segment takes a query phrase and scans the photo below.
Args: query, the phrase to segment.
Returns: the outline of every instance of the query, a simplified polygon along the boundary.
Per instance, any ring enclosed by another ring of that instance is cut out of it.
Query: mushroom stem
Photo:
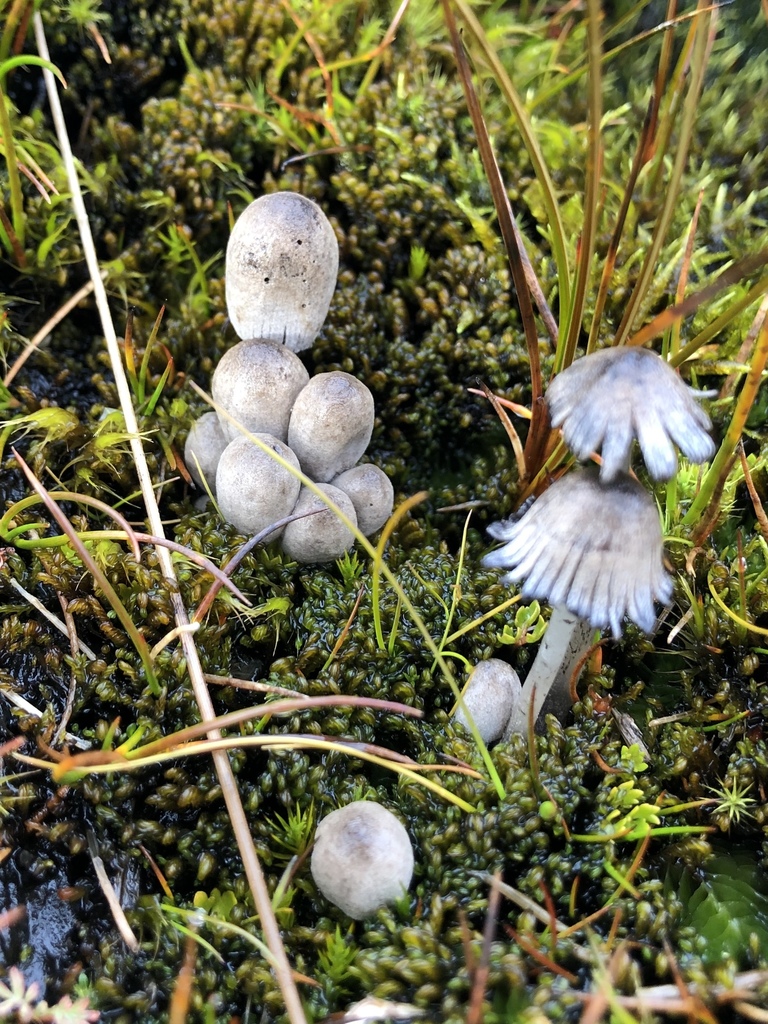
[[[505,739],[514,734],[527,732],[531,705],[533,709],[533,722],[537,721],[544,705],[562,720],[571,704],[570,687],[571,677],[579,661],[589,648],[595,631],[588,622],[561,605],[554,605],[549,623],[532,666],[523,685],[520,699],[513,710],[505,732]]]

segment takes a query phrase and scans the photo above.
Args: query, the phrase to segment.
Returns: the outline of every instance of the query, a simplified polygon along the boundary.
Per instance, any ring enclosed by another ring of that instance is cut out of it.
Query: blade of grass
[[[529,360],[532,395],[531,399],[532,417],[524,451],[527,477],[537,469],[539,455],[546,441],[547,429],[547,411],[542,399],[542,383],[537,332],[531,299],[531,279],[526,271],[527,258],[485,125],[466,54],[458,33],[450,0],[443,0],[443,10],[466,100],[478,143],[478,148],[494,201],[501,233],[507,252],[524,330]]]
[[[44,68],[43,72],[51,110],[72,196],[72,200],[86,258],[126,427],[132,435],[131,445],[152,534],[163,537],[164,529],[145,454],[139,437],[138,425],[103,282],[56,84],[51,72]],[[295,985],[261,866],[230,763],[225,752],[214,752],[213,761],[266,942],[275,957],[275,972],[291,1024],[307,1024],[299,993]],[[185,632],[181,637],[189,677],[202,720],[209,721],[215,717],[212,701],[206,685],[193,635]],[[157,547],[158,559],[164,576],[172,583],[171,596],[177,625],[187,625],[189,620],[176,584],[176,577],[170,553],[162,547]],[[43,59],[49,59],[44,27],[40,12],[34,12],[34,28],[38,51]]]

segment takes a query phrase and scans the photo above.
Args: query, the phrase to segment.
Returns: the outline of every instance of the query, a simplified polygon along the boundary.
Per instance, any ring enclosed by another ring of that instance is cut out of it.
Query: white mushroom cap
[[[392,812],[372,801],[356,801],[328,814],[318,825],[310,867],[315,882],[322,895],[354,920],[367,917],[380,907],[401,897],[410,884],[414,865],[413,850],[405,828]]]
[[[303,485],[293,511],[296,514],[322,510],[289,523],[285,528],[282,537],[282,548],[289,557],[301,563],[328,562],[340,557],[354,544],[354,536],[344,523],[331,511],[315,493]],[[329,484],[320,485],[322,490],[352,522],[356,524],[356,513],[351,500],[344,492]]]
[[[601,480],[609,482],[628,469],[632,440],[638,439],[649,474],[656,480],[670,479],[677,473],[677,458],[673,441],[692,462],[702,462],[713,457],[715,446],[709,434],[711,423],[708,416],[695,399],[703,393],[692,390],[660,356],[648,349],[620,346],[593,353],[577,360],[553,380],[545,395],[553,426],[561,428],[566,443],[580,461],[586,460],[592,452],[602,450]]]
[[[605,485],[591,469],[568,474],[551,485],[519,519],[495,524],[488,531],[505,545],[483,558],[484,565],[508,569],[504,581],[523,581],[522,595],[562,606],[599,629],[609,625],[616,637],[620,636],[622,619],[626,616],[648,633],[652,632],[655,621],[654,601],[667,602],[672,594],[672,580],[663,568],[663,540],[658,511],[653,500],[637,482],[625,475]]]
[[[340,371],[316,374],[296,397],[288,428],[288,442],[298,456],[304,471],[311,479],[326,482],[355,465],[364,453],[371,439],[375,417],[373,396],[365,384],[350,374]]]
[[[251,433],[268,433],[283,441],[287,440],[288,424],[295,400],[309,380],[309,374],[298,356],[287,348],[269,341],[252,340],[238,343],[225,352],[214,372],[211,385],[213,399]],[[222,416],[221,425],[223,433],[230,441],[241,435],[237,427]]]
[[[357,517],[358,527],[365,536],[373,534],[384,524],[392,513],[394,502],[394,488],[388,476],[378,467],[370,463],[363,463],[348,470],[333,479],[332,484],[342,490],[351,498]]]
[[[220,458],[216,476],[216,492],[218,505],[224,518],[246,536],[256,534],[278,520],[290,514],[296,503],[300,489],[300,481],[262,449],[243,435],[229,443]],[[264,433],[255,435],[298,470],[298,459],[286,444],[273,436]]]
[[[462,695],[465,706],[469,712],[484,742],[489,743],[496,741],[502,736],[514,708],[520,701],[522,688],[518,674],[509,664],[499,659],[492,658],[481,662],[476,666]],[[465,727],[470,728],[463,707],[459,706],[454,715],[455,720]]]
[[[216,472],[220,457],[229,442],[222,431],[217,414],[213,412],[207,412],[197,419],[192,425],[185,444],[184,460],[191,476],[202,488],[203,484],[201,473],[212,492],[215,488]]]
[[[260,197],[249,205],[236,221],[227,247],[225,285],[228,314],[236,332],[243,339],[261,338],[283,344],[294,351],[300,351],[311,346],[326,318],[338,274],[338,243],[332,227],[322,210],[310,200],[294,192],[280,192]]]

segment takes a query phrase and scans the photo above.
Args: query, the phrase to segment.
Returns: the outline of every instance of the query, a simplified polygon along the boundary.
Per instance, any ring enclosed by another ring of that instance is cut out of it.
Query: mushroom
[[[200,487],[204,487],[206,483],[211,490],[215,488],[216,471],[220,457],[229,442],[220,425],[218,415],[214,412],[207,412],[197,419],[192,425],[185,444],[184,460],[190,474]]]
[[[348,470],[333,478],[332,484],[346,493],[352,501],[357,518],[358,527],[365,536],[371,535],[382,527],[392,513],[394,502],[394,491],[393,486],[387,475],[378,467],[370,463],[363,463]]]
[[[579,460],[587,460],[592,452],[602,449],[601,481],[608,482],[629,471],[631,443],[637,437],[650,475],[655,480],[670,480],[677,472],[677,457],[674,444],[693,462],[703,462],[713,456],[715,447],[709,432],[711,425],[708,415],[694,400],[707,394],[688,387],[669,365],[653,351],[642,348],[619,346],[601,350],[577,360],[553,380],[545,395],[553,426],[561,427],[565,442]]]
[[[214,372],[211,385],[213,398],[241,425],[252,433],[268,433],[286,442],[290,415],[296,398],[309,381],[309,374],[297,355],[285,347],[268,341],[251,340],[240,342],[225,352]],[[222,416],[221,429],[230,442],[240,435],[238,427]]]
[[[521,699],[521,684],[517,672],[507,663],[499,659],[491,658],[477,663],[462,694],[463,703],[458,706],[454,714],[454,720],[469,730],[468,711],[482,739],[486,744],[494,742],[502,736],[514,709]]]
[[[285,527],[282,536],[282,548],[289,557],[301,563],[327,562],[342,556],[354,543],[354,535],[335,513],[309,488],[302,486],[294,510],[294,514],[304,514],[303,518],[295,520]],[[339,489],[329,484],[324,484],[319,487],[349,520],[357,524],[354,506],[349,496]]]
[[[588,647],[594,630],[610,626],[615,638],[621,635],[623,618],[628,617],[649,634],[655,623],[654,601],[668,602],[672,595],[672,580],[663,568],[663,540],[658,511],[652,497],[629,475],[618,476],[610,485],[599,479],[597,471],[591,468],[568,474],[551,485],[518,519],[495,524],[488,531],[505,545],[483,558],[486,566],[506,568],[505,582],[523,580],[522,596],[549,602],[553,606],[550,621],[534,662],[522,688],[522,698],[511,717],[508,732],[525,731],[531,704],[535,721],[549,694],[560,712],[568,706],[570,677]]]
[[[318,825],[310,867],[315,883],[323,896],[353,919],[363,919],[382,906],[401,897],[410,885],[414,863],[413,851],[406,829],[393,813],[380,805],[370,801],[355,801],[327,815]]]
[[[288,443],[300,460],[303,470],[312,480],[327,482],[354,466],[364,453],[370,441],[374,424],[374,402],[370,391],[360,380],[343,371],[331,371],[313,376],[296,398],[288,427]]]
[[[218,505],[225,519],[246,535],[256,534],[278,520],[290,514],[297,501],[301,485],[297,478],[263,449],[245,436],[240,436],[231,442],[221,455],[216,474],[216,492]],[[253,435],[267,445],[298,471],[300,469],[298,459],[286,444],[272,435],[262,433]]]
[[[260,197],[249,205],[236,221],[227,247],[225,285],[228,314],[235,330],[240,338],[271,340],[297,352],[310,347],[323,325],[336,284],[338,269],[338,244],[333,228],[323,212],[314,202],[294,192],[278,192]]]

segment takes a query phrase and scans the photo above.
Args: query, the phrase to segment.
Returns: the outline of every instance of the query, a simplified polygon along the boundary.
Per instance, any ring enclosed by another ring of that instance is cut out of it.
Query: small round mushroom
[[[217,414],[213,412],[207,412],[197,419],[192,425],[185,444],[184,460],[190,474],[200,487],[204,487],[203,478],[211,490],[215,489],[216,471],[220,457],[229,442],[221,428]]]
[[[484,742],[491,743],[501,738],[514,709],[521,699],[521,684],[517,672],[507,663],[499,659],[490,658],[477,664],[462,695],[463,705],[459,705],[454,714],[455,720],[469,730],[469,726],[466,711],[470,714]]]
[[[561,710],[568,705],[570,676],[589,646],[595,629],[610,626],[615,637],[619,637],[625,615],[650,634],[656,619],[654,601],[667,602],[672,595],[672,581],[663,566],[663,537],[656,503],[636,481],[625,475],[606,485],[592,468],[565,475],[549,487],[518,519],[495,524],[488,531],[505,544],[482,560],[486,566],[506,568],[505,582],[523,581],[522,596],[550,602],[553,613],[535,660],[522,688],[522,698],[509,723],[515,731],[525,731],[530,703],[536,718],[550,692]]]
[[[592,353],[577,360],[553,380],[545,395],[553,426],[561,427],[566,444],[581,461],[587,460],[592,452],[602,450],[601,479],[607,483],[628,471],[632,441],[638,439],[649,474],[656,480],[670,480],[677,472],[677,458],[673,441],[692,463],[702,462],[713,457],[715,446],[709,434],[710,419],[695,399],[708,394],[691,389],[661,357],[651,350],[635,347],[619,346]]]
[[[356,801],[328,814],[318,825],[310,867],[315,883],[323,896],[353,919],[364,919],[382,906],[401,897],[410,885],[414,863],[413,850],[405,828],[392,812],[372,801]]]
[[[387,475],[378,467],[370,463],[365,463],[353,467],[333,479],[332,484],[342,490],[351,498],[357,517],[358,527],[365,536],[369,536],[382,527],[392,513],[394,502],[394,491],[393,486]]]
[[[306,474],[313,480],[327,482],[354,466],[364,453],[370,441],[374,423],[374,402],[370,391],[360,380],[342,370],[316,374],[297,396],[288,426],[288,443],[296,453]]]
[[[316,512],[287,524],[282,535],[282,548],[289,557],[301,563],[316,563],[332,561],[342,556],[354,543],[354,536],[348,528],[324,503],[317,495],[306,486],[302,486],[297,501],[293,510],[294,514]],[[349,495],[330,484],[318,485],[328,497],[353,523],[357,524],[355,510]]]
[[[309,373],[296,354],[283,346],[268,341],[253,340],[240,342],[225,352],[214,372],[211,387],[214,400],[251,433],[268,433],[284,442],[287,437],[289,419],[296,398],[309,381]],[[224,436],[230,441],[241,435],[237,427],[223,416],[219,418]]]
[[[241,436],[232,441],[222,453],[216,475],[216,496],[223,517],[245,535],[256,534],[278,520],[290,514],[296,503],[300,489],[300,481],[286,468],[248,438]],[[300,469],[297,457],[286,444],[272,435],[263,433],[254,435],[296,469]]]
[[[236,333],[245,340],[257,338],[275,341],[297,352],[310,347],[323,325],[335,287],[338,271],[338,244],[333,228],[320,207],[305,197],[293,192],[279,192],[259,197],[243,211],[236,221],[227,247],[225,288],[228,313]]]

